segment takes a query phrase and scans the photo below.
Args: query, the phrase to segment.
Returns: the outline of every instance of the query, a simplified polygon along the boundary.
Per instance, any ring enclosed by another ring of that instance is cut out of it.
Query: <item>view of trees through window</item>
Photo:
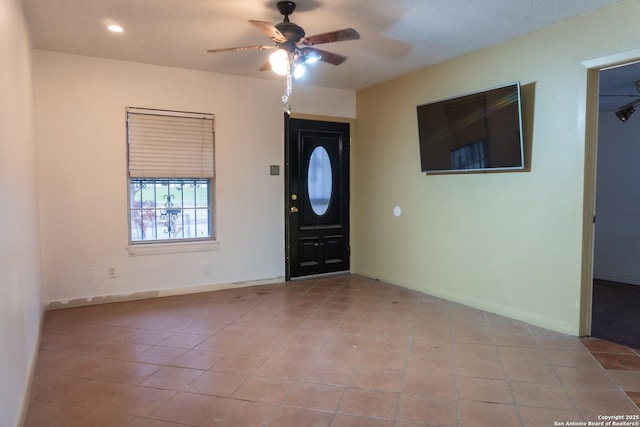
[[[131,242],[210,238],[211,234],[210,185],[210,179],[152,179],[130,178],[130,204]]]

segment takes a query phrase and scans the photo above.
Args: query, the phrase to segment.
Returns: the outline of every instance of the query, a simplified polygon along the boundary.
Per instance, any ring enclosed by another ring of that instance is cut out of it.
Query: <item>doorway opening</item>
[[[637,100],[640,105],[640,91],[635,84],[640,78],[639,51],[633,51],[626,54],[594,60],[584,64],[588,69],[587,134],[585,158],[585,190],[582,305],[580,333],[640,349],[640,332],[633,325],[640,324],[640,314],[636,308],[640,303],[640,266],[637,262],[640,251],[640,215],[634,214],[640,210],[640,191],[634,184],[640,177],[637,166],[637,160],[640,155],[640,112],[637,117],[628,115],[627,107]],[[622,109],[627,113],[620,119]]]

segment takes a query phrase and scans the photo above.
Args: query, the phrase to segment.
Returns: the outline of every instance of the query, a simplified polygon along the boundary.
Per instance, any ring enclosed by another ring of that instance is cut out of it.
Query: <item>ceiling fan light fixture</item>
[[[248,21],[276,44],[274,45],[258,45],[206,50],[210,53],[236,51],[271,49],[277,50],[269,56],[269,61],[264,63],[258,70],[263,71],[270,69],[275,73],[286,77],[286,87],[282,100],[285,105],[285,111],[290,114],[291,108],[289,100],[292,91],[292,80],[300,78],[305,74],[306,66],[321,60],[333,65],[340,65],[346,60],[346,56],[329,52],[312,47],[317,44],[330,43],[351,40],[356,40],[360,38],[359,33],[352,28],[346,28],[314,35],[307,37],[304,29],[290,20],[289,16],[294,12],[297,4],[293,1],[278,1],[276,5],[278,10],[283,17],[282,23],[274,24],[264,21],[250,20]]]
[[[306,67],[305,63],[297,63],[293,68],[293,77],[296,79],[302,78],[306,71]]]
[[[305,56],[305,60],[304,63],[307,64],[313,64],[319,61],[322,58],[318,55],[314,54],[308,54]]]
[[[272,69],[276,74],[281,75],[287,75],[289,71],[289,55],[287,51],[283,49],[278,49],[269,56],[269,61]]]

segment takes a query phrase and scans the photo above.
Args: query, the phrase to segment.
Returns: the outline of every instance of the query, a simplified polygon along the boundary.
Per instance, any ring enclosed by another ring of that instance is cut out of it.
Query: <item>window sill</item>
[[[182,253],[206,251],[217,251],[221,242],[217,241],[197,241],[196,242],[168,243],[132,245],[127,246],[128,255],[135,256],[154,255],[161,254]]]

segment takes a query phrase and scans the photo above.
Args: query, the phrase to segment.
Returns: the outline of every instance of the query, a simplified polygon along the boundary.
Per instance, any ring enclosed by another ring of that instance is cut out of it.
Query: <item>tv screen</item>
[[[523,145],[521,125],[520,84],[516,82],[504,86],[485,90],[457,97],[417,106],[419,145],[422,172],[433,173],[481,172],[507,170],[520,170],[524,168]]]

